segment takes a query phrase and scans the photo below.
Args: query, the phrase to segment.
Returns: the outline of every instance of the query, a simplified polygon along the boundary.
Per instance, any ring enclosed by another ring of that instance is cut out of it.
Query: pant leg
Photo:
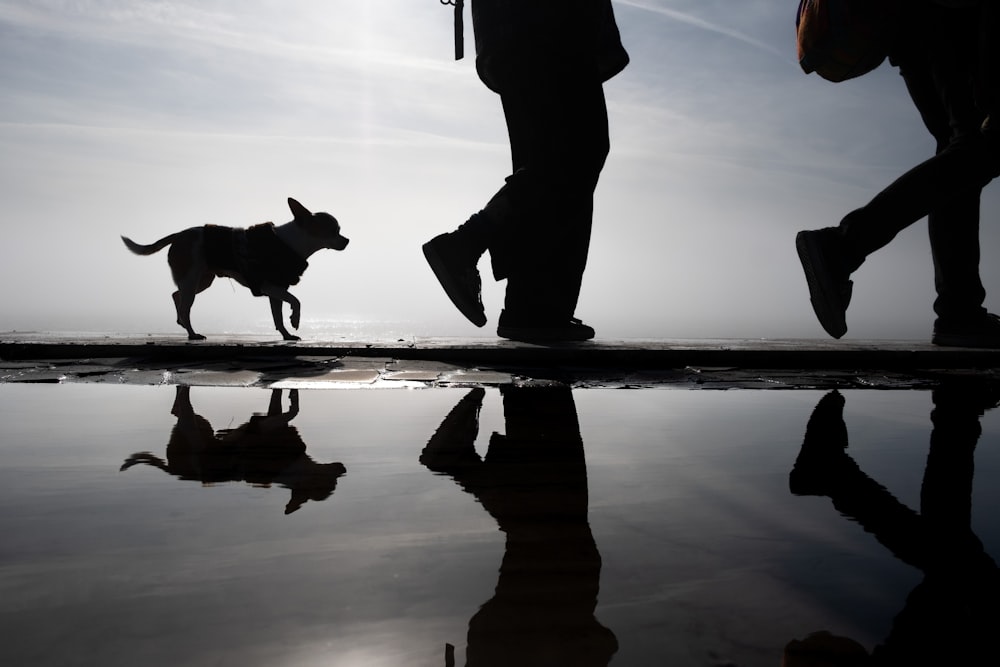
[[[982,2],[980,21],[980,32],[979,36],[980,62],[979,79],[977,93],[978,102],[985,113],[994,117],[994,123],[1000,122],[1000,118],[995,117],[1000,111],[1000,4],[992,1]]]
[[[931,211],[928,216],[928,229],[934,267],[936,297],[934,309],[939,318],[953,319],[974,318],[986,311],[982,306],[986,295],[979,273],[980,247],[979,229],[981,188],[970,188]],[[915,106],[936,143],[936,154],[946,151],[951,143],[978,134],[984,116],[975,103],[973,70],[962,66],[961,57],[974,63],[975,54],[971,50],[964,54],[954,51],[947,54],[948,60],[935,64],[924,54],[916,53],[899,59],[900,71]]]
[[[595,67],[580,67],[578,63],[562,62],[526,68],[511,78],[516,82],[501,93],[510,139],[514,173],[506,187],[513,215],[490,248],[496,278],[508,278],[504,312],[511,318],[532,321],[565,321],[574,315],[588,255],[593,213],[593,194],[609,150],[607,110],[602,86]]]
[[[918,51],[900,59],[899,64],[914,102],[938,144],[936,155],[906,173],[877,195],[869,204],[848,214],[840,224],[852,270],[858,267],[868,255],[887,244],[902,230],[925,216],[933,216],[930,232],[936,267],[936,282],[945,299],[939,304],[942,312],[973,307],[968,304],[982,304],[977,268],[970,274],[969,263],[978,262],[978,199],[982,187],[998,174],[997,156],[992,154],[979,131],[983,115],[976,108],[973,87],[977,58],[975,51],[975,22],[969,15],[953,10],[942,10],[932,17],[930,32]]]

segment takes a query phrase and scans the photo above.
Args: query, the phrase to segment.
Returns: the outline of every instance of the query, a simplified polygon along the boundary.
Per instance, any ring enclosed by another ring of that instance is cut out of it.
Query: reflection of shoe
[[[971,319],[953,320],[939,318],[935,323],[932,341],[934,345],[975,348],[988,348],[995,349],[1000,348],[1000,317],[990,313],[983,313]]]
[[[847,332],[846,311],[850,302],[853,283],[849,280],[838,231],[834,228],[827,228],[819,230],[799,232],[796,237],[796,248],[804,270],[810,294],[810,298],[815,314],[826,332],[833,337],[839,339]]]
[[[527,342],[564,342],[585,341],[594,338],[595,332],[593,328],[585,324],[579,319],[571,318],[567,321],[550,322],[540,321],[522,321],[507,317],[502,312],[497,332],[498,336],[512,340]]]
[[[480,461],[474,447],[479,428],[479,414],[485,394],[484,388],[476,387],[469,391],[450,411],[428,442],[421,454],[419,461],[432,470],[445,472],[457,466],[475,464]]]
[[[811,666],[824,665],[845,667],[867,665],[871,664],[869,655],[862,645],[851,638],[836,636],[826,631],[819,631],[808,636],[803,640],[793,640],[785,646],[782,665],[789,667]]]
[[[424,256],[447,295],[458,309],[470,322],[479,327],[484,326],[487,320],[481,300],[481,280],[476,264],[478,258],[473,256],[456,241],[453,234],[446,233],[439,235],[423,245]]]
[[[845,465],[849,466],[853,463],[844,451],[848,445],[847,429],[843,419],[844,398],[837,390],[825,394],[814,409],[808,422],[802,446],[789,478],[790,491],[796,495],[829,495]]]

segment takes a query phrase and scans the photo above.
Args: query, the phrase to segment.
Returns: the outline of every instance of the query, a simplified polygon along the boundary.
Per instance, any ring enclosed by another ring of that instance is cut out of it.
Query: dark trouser
[[[936,300],[933,307],[938,317],[960,319],[984,312],[982,307],[986,294],[979,275],[980,248],[979,237],[981,187],[974,186],[961,191],[928,214],[928,228],[935,273]],[[923,63],[913,66],[902,62],[900,70],[915,105],[936,142],[936,155],[946,151],[952,143],[979,139],[979,129],[984,116],[976,107],[970,77],[962,76],[960,71],[942,70]]]
[[[869,204],[848,214],[840,224],[851,270],[857,269],[868,255],[887,244],[902,230],[927,215],[937,294],[934,309],[939,318],[959,320],[981,315],[985,293],[979,274],[979,215],[981,190],[1000,170],[1000,154],[984,140],[980,127],[985,115],[976,105],[975,79],[978,61],[974,18],[942,10],[931,18],[933,40],[896,58],[914,103],[938,145],[935,156],[907,172],[875,197]]]
[[[508,280],[503,318],[507,324],[533,326],[566,325],[575,312],[590,244],[594,191],[609,151],[608,120],[602,81],[620,70],[629,60],[620,42],[609,0],[548,0],[541,2],[498,0],[473,0],[472,11],[477,50],[477,70],[485,84],[500,95],[508,129],[513,171],[506,184],[487,205],[460,228],[455,240],[476,257],[489,249],[496,280]]]
[[[981,11],[981,25],[979,39],[979,45],[981,56],[981,69],[979,75],[983,83],[978,94],[979,103],[996,122],[1000,122],[1000,118],[996,118],[996,114],[1000,113],[1000,59],[1000,42],[997,37],[1000,33],[1000,3],[992,2],[984,2]]]
[[[489,247],[496,279],[508,279],[505,302],[505,315],[515,321],[565,323],[575,312],[587,259],[592,225],[593,195],[609,149],[607,110],[602,86],[595,69],[583,71],[569,64],[563,68],[519,67],[501,96],[509,133],[514,174],[505,186],[511,207],[507,218],[498,220],[499,232]]]

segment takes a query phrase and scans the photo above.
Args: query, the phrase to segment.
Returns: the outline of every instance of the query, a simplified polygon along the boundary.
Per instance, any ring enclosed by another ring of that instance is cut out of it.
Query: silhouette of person
[[[478,431],[478,416],[485,391],[479,387],[468,392],[450,412],[422,451],[419,461],[430,470],[450,476],[491,515],[507,538],[495,593],[469,621],[467,661],[468,667],[573,665],[578,667],[607,666],[618,645],[614,634],[594,618],[599,586],[601,559],[589,526],[586,463],[570,387],[519,388],[501,387],[507,435],[492,434],[486,456],[481,459],[473,447]]]
[[[477,54],[476,65],[481,81],[500,96],[509,135],[513,172],[484,208],[451,233],[440,234],[422,246],[424,255],[447,295],[462,314],[479,328],[488,321],[481,299],[481,280],[476,264],[488,249],[495,280],[507,280],[504,305],[498,321],[497,336],[522,341],[572,341],[593,339],[594,330],[574,317],[590,243],[594,192],[609,149],[608,118],[602,83],[625,68],[629,58],[621,43],[610,0],[472,0],[472,14]]]
[[[1000,120],[994,114],[998,92],[996,63],[1000,33],[999,11],[993,0],[911,0],[900,4],[897,36],[889,60],[898,66],[913,102],[936,143],[936,155],[905,173],[863,206],[844,217],[839,226],[799,232],[796,238],[797,252],[804,268],[814,312],[825,330],[836,339],[847,332],[846,313],[854,286],[849,277],[872,253],[888,244],[902,230],[927,215],[937,295],[933,307],[936,315],[931,342],[938,345],[1000,348],[1000,319],[983,308],[986,294],[979,275],[980,247],[979,237],[981,189],[1000,173]]]
[[[840,513],[860,524],[898,559],[924,572],[924,580],[910,593],[887,638],[872,651],[869,661],[858,661],[857,650],[845,651],[842,643],[825,662],[818,660],[818,647],[831,648],[830,636],[825,633],[788,645],[785,664],[898,666],[990,664],[996,658],[995,631],[1000,625],[1000,570],[971,529],[971,502],[975,448],[981,433],[980,416],[1000,401],[1000,385],[990,381],[964,379],[946,381],[933,391],[932,429],[929,452],[920,495],[920,513],[913,511],[860,469],[847,453],[848,433],[843,418],[844,397],[835,390],[823,396],[809,419],[802,448],[790,476],[790,488],[793,494],[828,496]],[[804,662],[805,655],[816,661]]]
[[[208,420],[195,412],[190,401],[190,387],[178,384],[171,413],[177,417],[166,448],[166,461],[150,452],[140,452],[132,455],[120,467],[121,472],[140,463],[153,466],[183,480],[199,481],[206,485],[241,480],[254,485],[268,487],[276,483],[293,492],[284,513],[292,514],[309,500],[322,501],[332,494],[340,477],[347,472],[342,463],[316,463],[306,452],[306,447],[297,430],[290,422],[298,413],[298,390],[290,389],[290,406],[287,412],[282,411],[281,390],[272,390],[268,411],[265,415],[253,415],[248,422],[234,429],[224,429],[216,433]]]

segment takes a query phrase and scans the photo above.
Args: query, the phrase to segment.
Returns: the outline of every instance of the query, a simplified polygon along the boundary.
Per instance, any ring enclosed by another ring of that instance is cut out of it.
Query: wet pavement
[[[1000,351],[937,347],[923,342],[899,341],[740,340],[600,340],[574,344],[536,345],[489,338],[420,338],[382,341],[325,341],[273,342],[250,336],[227,336],[193,343],[179,336],[70,334],[0,332],[0,382],[100,382],[146,384],[232,385],[285,388],[324,387],[378,388],[408,386],[496,385],[554,381],[576,387],[637,387],[677,386],[712,388],[834,388],[838,387],[927,388],[945,375],[992,375],[1000,365]]]
[[[1000,500],[1000,385],[995,354],[902,342],[732,341],[601,341],[585,345],[543,347],[481,339],[275,344],[239,337],[197,344],[171,337],[6,334],[0,340],[0,665],[319,667],[589,666],[794,667],[992,664],[1000,604],[1000,520],[994,510]]]

